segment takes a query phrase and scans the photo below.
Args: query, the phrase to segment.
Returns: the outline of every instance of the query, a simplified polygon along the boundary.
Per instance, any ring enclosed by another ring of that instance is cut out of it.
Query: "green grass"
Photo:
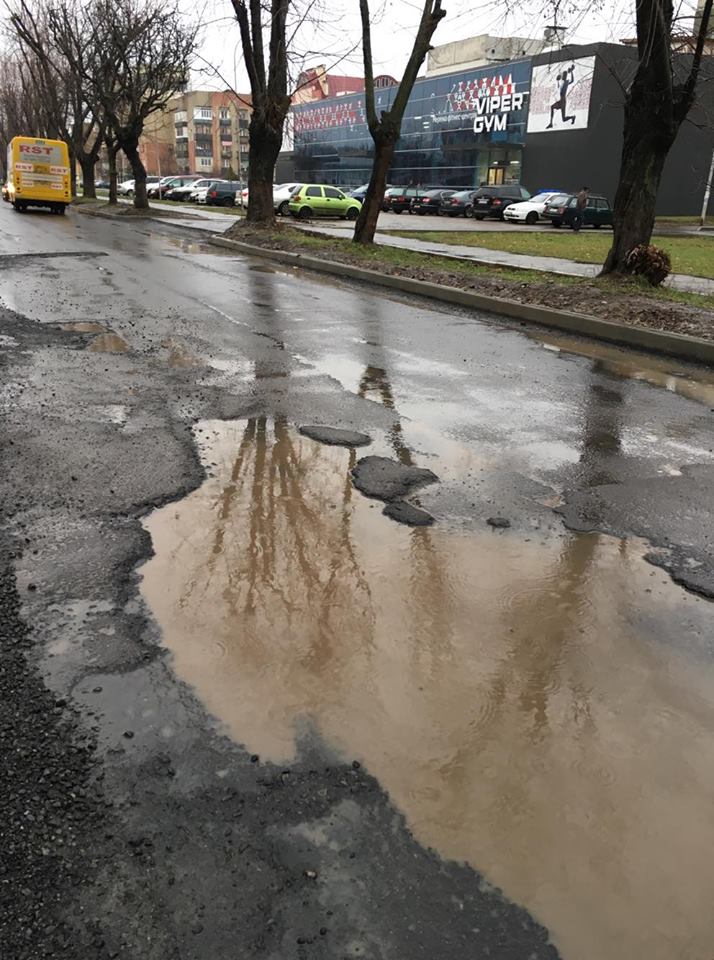
[[[654,288],[645,282],[635,280],[591,279],[558,275],[541,271],[487,265],[382,245],[361,246],[345,239],[326,237],[300,230],[286,227],[270,236],[279,242],[289,237],[289,249],[299,246],[307,253],[324,256],[328,259],[337,252],[349,255],[351,261],[365,267],[379,271],[381,267],[415,269],[425,271],[424,279],[429,280],[428,271],[439,271],[460,277],[492,279],[506,283],[555,285],[571,287],[594,283],[602,288],[604,295],[618,295],[624,298],[643,297],[662,302],[680,303],[703,309],[714,310],[714,295],[702,295],[662,288]],[[503,296],[508,299],[508,289],[504,289]],[[587,301],[583,301],[583,309],[586,313]]]
[[[585,263],[603,263],[612,242],[611,231],[583,231],[577,234],[570,230],[546,232],[519,232],[517,226],[511,231],[486,232],[482,231],[388,231],[391,235],[414,239],[463,246],[479,247],[530,256],[543,256],[563,258]],[[656,245],[666,250],[671,255],[673,272],[714,279],[714,238],[705,236],[686,236],[682,237],[663,236],[655,238]]]

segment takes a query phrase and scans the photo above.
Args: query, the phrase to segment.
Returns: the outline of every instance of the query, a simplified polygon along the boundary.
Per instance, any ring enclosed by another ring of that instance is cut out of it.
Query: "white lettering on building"
[[[508,93],[507,94],[478,98],[475,103],[474,133],[478,134],[484,132],[503,131],[507,129],[508,116],[510,112],[519,110],[523,107],[524,93]]]

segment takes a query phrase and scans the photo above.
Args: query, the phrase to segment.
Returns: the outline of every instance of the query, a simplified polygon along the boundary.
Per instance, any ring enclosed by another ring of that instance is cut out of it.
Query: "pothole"
[[[714,737],[714,667],[686,645],[688,636],[711,637],[711,606],[683,591],[643,559],[644,544],[596,534],[561,533],[524,539],[512,530],[469,532],[450,527],[447,517],[434,528],[406,528],[381,515],[382,504],[362,497],[349,479],[357,451],[318,444],[281,420],[257,418],[234,422],[204,421],[195,432],[202,459],[213,472],[197,490],[145,518],[155,553],[142,569],[142,592],[160,625],[178,673],[247,750],[285,764],[295,756],[295,731],[308,717],[317,733],[347,758],[360,758],[403,811],[417,839],[449,858],[469,862],[548,927],[564,957],[582,960],[698,960],[709,953],[714,937],[710,892],[714,887]]]

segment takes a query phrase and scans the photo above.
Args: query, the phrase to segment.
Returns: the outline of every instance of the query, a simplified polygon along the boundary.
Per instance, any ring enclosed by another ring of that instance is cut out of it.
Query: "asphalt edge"
[[[278,262],[360,281],[498,315],[647,351],[665,354],[686,360],[714,366],[714,342],[669,332],[631,326],[571,312],[490,296],[410,278],[380,273],[376,271],[302,254],[262,247],[218,235],[207,235],[206,240],[209,244],[235,250],[249,255],[267,258]]]

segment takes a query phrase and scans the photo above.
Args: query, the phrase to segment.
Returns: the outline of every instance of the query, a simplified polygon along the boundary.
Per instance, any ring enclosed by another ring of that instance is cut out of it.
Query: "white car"
[[[287,216],[289,213],[289,203],[292,193],[302,185],[298,183],[285,183],[287,184],[274,185],[273,192],[274,211],[281,216]]]
[[[134,179],[130,179],[118,184],[117,191],[118,195],[123,196],[129,197],[133,196],[134,192],[134,186],[135,182]]]
[[[198,191],[203,189],[205,197],[205,192],[210,184],[216,178],[206,179],[204,178],[172,189],[171,199],[179,201],[197,202],[198,198]]]
[[[525,223],[529,225],[536,224],[539,220],[547,203],[556,198],[562,196],[564,200],[568,196],[560,192],[549,192],[538,194],[525,201],[516,202],[508,205],[504,210],[503,215],[506,220],[516,223]]]

